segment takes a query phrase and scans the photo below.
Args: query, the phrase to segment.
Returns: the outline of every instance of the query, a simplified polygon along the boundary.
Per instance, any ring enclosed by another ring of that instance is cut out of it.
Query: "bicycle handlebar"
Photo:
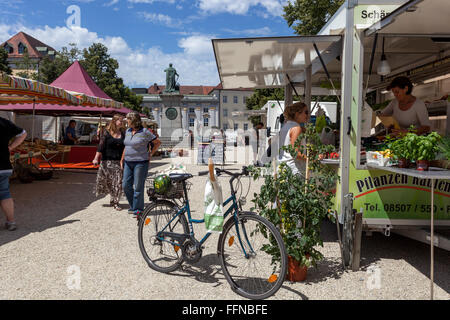
[[[249,167],[246,166],[242,167],[242,171],[239,173],[234,173],[227,170],[216,168],[215,167],[216,175],[219,176],[223,173],[224,173],[231,176],[235,178],[240,176],[243,175],[248,175],[249,173],[248,168]],[[210,172],[208,171],[201,171],[197,174],[200,176],[206,175]]]

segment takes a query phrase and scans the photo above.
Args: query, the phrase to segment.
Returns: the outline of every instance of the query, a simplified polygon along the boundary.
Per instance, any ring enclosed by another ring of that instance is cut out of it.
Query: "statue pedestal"
[[[174,132],[178,129],[180,137],[182,137],[182,123],[181,102],[184,96],[178,93],[180,92],[175,92],[173,93],[166,93],[160,94],[163,106],[161,114],[161,137],[166,138],[171,138]]]

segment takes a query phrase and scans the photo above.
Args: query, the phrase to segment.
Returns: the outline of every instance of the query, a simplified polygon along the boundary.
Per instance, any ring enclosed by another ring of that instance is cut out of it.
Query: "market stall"
[[[52,100],[46,99],[36,100],[32,103],[26,104],[27,101],[22,98],[24,103],[18,104],[15,99],[9,100],[5,99],[0,107],[0,111],[12,111],[17,115],[33,114],[32,127],[31,144],[23,146],[25,153],[38,149],[48,150],[40,156],[36,161],[42,163],[41,167],[45,167],[56,168],[56,167],[67,168],[69,164],[79,168],[78,163],[89,163],[95,154],[96,149],[96,145],[86,146],[63,146],[57,143],[57,138],[65,125],[59,121],[54,121],[54,133],[55,139],[53,142],[43,139],[35,139],[34,129],[35,125],[35,116],[39,115],[55,117],[92,116],[99,116],[99,126],[102,121],[102,117],[109,117],[117,113],[124,115],[132,110],[124,107],[122,103],[114,101],[100,89],[81,66],[77,60],[47,88],[56,88],[73,98],[73,103],[65,103],[62,100],[61,105],[54,104]],[[27,84],[30,88],[32,80],[18,78],[20,79],[15,82]],[[56,151],[60,154],[51,154]]]
[[[450,12],[449,2],[442,0],[393,1],[346,1],[317,36],[289,38],[284,37],[212,40],[222,84],[226,89],[241,87],[265,88],[285,87],[285,104],[292,103],[292,95],[296,88],[303,87],[305,104],[310,105],[312,87],[327,84],[331,91],[340,88],[339,139],[339,165],[332,159],[323,161],[339,170],[340,181],[337,186],[334,209],[340,223],[344,225],[343,240],[343,257],[346,266],[358,271],[361,249],[361,232],[379,231],[389,236],[390,231],[426,232],[423,228],[431,228],[430,238],[424,240],[431,246],[431,299],[433,295],[433,245],[443,247],[448,241],[436,241],[433,227],[450,228],[450,190],[449,171],[438,167],[439,173],[421,172],[411,168],[401,172],[386,165],[385,157],[388,153],[386,140],[372,136],[372,108],[383,103],[388,97],[384,91],[394,77],[403,74],[408,75],[415,84],[414,92],[428,102],[429,116],[440,116],[448,125],[448,102],[442,100],[450,90],[446,78],[450,72],[450,32],[446,22]],[[382,167],[371,164],[370,158],[376,151]],[[272,44],[263,48],[261,44],[270,40]],[[332,41],[320,46],[320,39]],[[440,132],[448,133],[450,126]],[[374,150],[384,144],[385,149]],[[434,86],[430,91],[425,84]],[[390,66],[386,68],[386,56]]]

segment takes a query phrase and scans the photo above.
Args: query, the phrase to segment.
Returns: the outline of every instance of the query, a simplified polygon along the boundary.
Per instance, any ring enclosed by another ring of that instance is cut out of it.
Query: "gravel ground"
[[[57,172],[55,178],[48,181],[36,181],[28,185],[12,180],[11,189],[16,202],[16,217],[20,228],[12,233],[3,229],[4,215],[0,215],[0,299],[159,299],[198,300],[207,299],[230,300],[242,298],[232,292],[222,273],[216,251],[217,236],[211,237],[200,261],[193,265],[187,265],[170,275],[159,273],[150,269],[142,258],[137,241],[137,222],[126,210],[118,212],[109,207],[109,197],[95,198],[93,191],[96,175],[91,173]],[[323,230],[324,247],[319,249],[325,256],[316,269],[309,269],[307,281],[300,283],[286,282],[272,299],[300,300],[355,299],[430,299],[429,263],[430,250],[428,245],[393,234],[389,237],[375,233],[371,237],[363,236],[361,270],[357,272],[343,271],[335,225],[324,221]],[[435,299],[450,300],[450,254],[446,251],[435,248]],[[190,200],[194,218],[202,218],[203,192],[205,177],[194,176]],[[150,171],[163,169],[170,165],[170,159],[154,159]],[[251,195],[259,190],[259,183],[252,182],[246,210],[250,208]],[[194,174],[208,167],[188,164],[187,170]],[[225,194],[230,191],[225,177],[219,177]],[[196,226],[196,232],[200,237],[204,234],[203,226]],[[122,208],[127,209],[126,200],[122,199]],[[239,168],[239,165],[227,165],[226,168]],[[244,188],[248,187],[248,178],[244,183]],[[72,280],[79,274],[79,282]]]

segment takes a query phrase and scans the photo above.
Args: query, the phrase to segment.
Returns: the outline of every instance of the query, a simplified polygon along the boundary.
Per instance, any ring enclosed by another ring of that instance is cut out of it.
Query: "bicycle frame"
[[[198,220],[192,218],[189,201],[187,195],[187,191],[185,182],[183,180],[183,187],[186,201],[183,207],[178,210],[178,211],[167,224],[159,233],[160,234],[164,233],[166,235],[171,236],[174,238],[179,238],[182,242],[188,238],[195,239],[194,224],[200,224],[205,222],[205,219]],[[235,192],[232,185],[234,178],[230,180],[231,191],[231,195],[223,204],[224,207],[230,203],[231,205],[224,214],[224,221],[229,214],[233,212],[233,216],[235,220],[235,225],[237,232],[238,239],[242,249],[245,257],[248,257],[248,253],[246,251],[241,238],[238,226],[238,221],[237,217],[239,210],[238,201],[237,201]],[[165,231],[168,227],[176,218],[185,213],[187,213],[189,229],[189,234],[177,234]],[[207,232],[204,236],[199,242],[200,245],[203,245],[211,235],[213,232]],[[183,243],[175,243],[171,241],[166,240],[158,236],[159,241],[165,241],[180,247]],[[243,232],[248,244],[251,251],[254,252],[254,251],[247,237],[245,226]]]

